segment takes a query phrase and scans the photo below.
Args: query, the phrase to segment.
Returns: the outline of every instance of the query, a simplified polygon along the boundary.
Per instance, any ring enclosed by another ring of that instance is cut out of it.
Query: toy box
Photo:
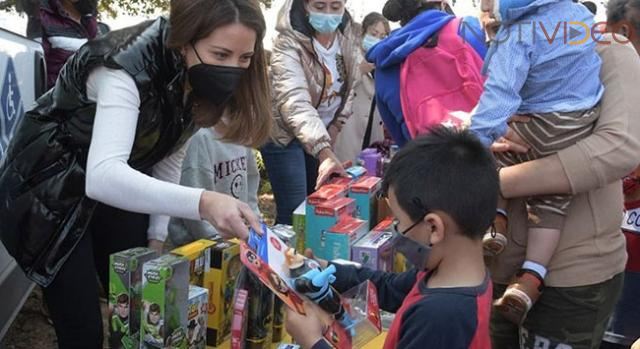
[[[375,286],[371,281],[367,281],[342,294],[343,303],[353,322],[353,327],[347,330],[352,334],[356,334],[350,336],[351,344],[352,348],[361,348],[380,334],[382,330],[382,326],[379,307],[377,297],[377,291]],[[343,346],[335,346],[339,349]]]
[[[204,280],[204,285],[209,291],[209,311],[207,337],[207,347],[212,348],[216,347],[229,338],[231,326],[231,319],[233,314],[232,303],[236,278],[239,273],[242,264],[239,259],[239,244],[234,241],[217,240],[211,248],[211,258],[209,271],[205,273]]]
[[[367,234],[369,230],[368,222],[366,221],[347,216],[341,218],[339,222],[330,228],[321,232],[319,244],[309,246],[317,257],[328,260],[340,259],[351,260],[351,248],[354,243]]]
[[[407,263],[406,259],[403,254],[399,253],[400,252],[393,251],[393,272],[400,273],[407,271],[409,269]],[[393,217],[388,217],[382,221],[372,230],[379,232],[387,232],[392,233],[392,226],[394,219]]]
[[[349,177],[334,177],[327,181],[328,186],[329,185],[337,185],[346,187],[348,189],[353,182],[353,179]]]
[[[274,305],[274,295],[268,287],[262,283],[260,279],[254,273],[249,273],[247,280],[249,294],[248,303],[248,321],[245,342],[246,349],[270,349],[272,342],[273,319]]]
[[[306,207],[307,203],[305,199],[294,211],[292,219],[292,223],[293,229],[296,234],[296,243],[294,247],[299,251],[303,251],[305,247],[306,227]]]
[[[247,315],[248,307],[248,292],[245,288],[237,291],[234,301],[231,335],[231,349],[245,349],[244,341],[246,337],[248,313]]]
[[[208,290],[201,287],[190,285],[189,288],[187,322],[187,349],[205,349],[206,345],[207,317],[208,319]]]
[[[204,287],[204,274],[210,271],[211,247],[216,244],[214,241],[202,239],[173,250],[171,253],[180,256],[182,256],[190,262],[190,284],[195,286]]]
[[[339,198],[347,197],[348,189],[345,185],[328,184],[321,187],[320,189],[309,196],[306,201],[306,212],[307,222],[306,226],[308,232],[309,225],[308,218],[314,213],[315,207],[319,204]]]
[[[364,237],[355,243],[352,248],[352,261],[360,263],[364,267],[376,270],[389,272],[393,271],[393,250],[391,246],[391,242],[393,235],[390,231],[377,231],[373,230]]]
[[[305,247],[312,248],[317,248],[321,246],[321,240],[323,231],[327,230],[338,223],[342,217],[352,216],[355,211],[355,200],[348,198],[339,198],[329,201],[317,204],[312,212],[307,211],[306,222],[307,222],[307,226],[305,239],[306,243]]]
[[[140,329],[140,312],[142,301],[142,268],[144,263],[157,257],[157,253],[151,249],[139,247],[116,253],[110,256],[109,277],[109,319],[110,347],[116,349],[130,349],[139,347]]]
[[[363,177],[352,185],[349,192],[349,197],[356,201],[356,217],[369,222],[369,229],[373,229],[378,223],[377,204],[378,200],[377,196],[381,189],[382,183],[382,179],[377,177]]]
[[[143,298],[142,321],[140,334],[141,348],[173,348],[185,349],[187,344],[186,336],[187,320],[189,269],[189,262],[182,257],[171,255],[165,255],[145,263],[143,267]]]
[[[367,169],[361,166],[353,166],[346,169],[346,173],[350,176],[352,180],[357,180],[367,174]]]
[[[304,296],[297,291],[301,285],[312,285],[319,288],[315,276],[323,276],[329,282],[324,284],[320,298],[314,301],[323,309],[329,312],[322,312],[322,320],[329,330],[325,334],[325,339],[336,348],[345,349],[352,348],[351,343],[363,343],[368,342],[372,339],[370,330],[376,326],[369,326],[377,317],[379,325],[379,316],[373,303],[377,300],[366,293],[367,300],[363,303],[356,298],[355,302],[343,301],[342,297],[330,286],[331,280],[328,276],[335,272],[335,266],[332,265],[322,270],[317,261],[304,258],[296,253],[274,234],[270,230],[265,228],[265,234],[261,236],[251,232],[248,244],[243,242],[241,246],[241,259],[251,272],[278,297],[293,310],[301,314],[305,314]],[[375,298],[375,287],[372,294]]]

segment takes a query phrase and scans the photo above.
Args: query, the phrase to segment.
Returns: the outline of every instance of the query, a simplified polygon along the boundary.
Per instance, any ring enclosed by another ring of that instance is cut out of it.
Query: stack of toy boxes
[[[188,298],[189,262],[184,258],[173,255],[166,255],[145,263],[143,267],[143,298],[142,321],[140,336],[141,343],[140,348],[178,348],[183,349],[187,347],[187,318]]]
[[[326,260],[340,259],[351,260],[351,247],[354,243],[367,234],[369,230],[368,225],[368,221],[362,220],[347,216],[342,218],[337,224],[325,231],[321,232],[320,245],[317,250],[313,249],[315,254]]]
[[[231,322],[233,314],[233,297],[236,278],[240,271],[242,265],[239,256],[239,243],[235,241],[231,241],[217,240],[211,248],[211,255],[210,268],[209,272],[205,273],[204,282],[205,288],[209,289],[209,312],[207,336],[207,348],[213,348],[218,346],[230,337],[231,326]]]
[[[189,288],[187,320],[187,349],[206,349],[206,337],[208,313],[208,290],[201,287],[190,285]]]
[[[175,255],[182,256],[190,262],[190,284],[195,286],[204,287],[204,276],[210,270],[211,252],[211,248],[217,243],[210,240],[202,239],[176,249],[170,252]]]
[[[393,254],[393,272],[399,273],[407,271],[407,265],[406,258],[401,253],[394,251]],[[381,232],[387,232],[392,233],[392,226],[394,219],[393,217],[388,217],[379,223],[374,229],[374,231]]]
[[[393,272],[393,250],[391,246],[391,242],[393,235],[390,231],[378,231],[374,229],[364,237],[354,244],[352,248],[352,261],[360,263],[363,267],[388,272]]]
[[[110,338],[110,348],[119,348],[130,349],[139,347],[141,306],[142,300],[142,271],[144,263],[157,257],[157,253],[151,249],[139,247],[113,254],[110,257],[109,294],[109,304],[110,316],[109,320]]]
[[[312,248],[315,246],[314,242],[319,240],[319,236],[322,231],[329,228],[337,223],[336,217],[332,217],[333,213],[323,207],[319,207],[328,202],[331,202],[337,199],[342,199],[347,197],[348,189],[346,185],[327,184],[323,186],[317,191],[309,196],[306,201],[305,213],[305,247]],[[352,211],[356,210],[354,202]]]
[[[316,204],[313,208],[313,212],[307,211],[307,228],[306,245],[314,251],[319,258],[330,259],[330,254],[323,248],[323,236],[331,227],[335,226],[338,222],[346,217],[352,217],[355,211],[355,200],[344,197],[339,198]]]
[[[351,185],[348,196],[356,201],[356,217],[369,222],[368,229],[373,229],[378,222],[377,209],[377,197],[381,189],[382,183],[382,179],[375,177],[363,177]]]

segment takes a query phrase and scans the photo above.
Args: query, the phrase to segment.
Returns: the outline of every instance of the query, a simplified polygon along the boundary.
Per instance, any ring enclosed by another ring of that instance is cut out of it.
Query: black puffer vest
[[[32,111],[26,113],[16,130],[5,157],[0,165],[0,238],[10,253],[29,277],[42,286],[49,285],[85,232],[97,203],[85,196],[85,172],[96,107],[86,96],[86,83],[89,73],[98,66],[124,70],[133,78],[138,88],[141,102],[135,139],[129,163],[135,169],[146,172],[155,164],[182,145],[194,131],[190,109],[183,102],[186,72],[181,56],[174,50],[165,48],[170,25],[164,17],[132,27],[113,32],[97,40],[87,43],[64,66],[54,88],[40,98]]]

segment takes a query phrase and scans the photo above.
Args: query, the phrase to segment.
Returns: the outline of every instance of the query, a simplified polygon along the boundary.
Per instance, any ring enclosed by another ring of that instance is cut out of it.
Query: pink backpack
[[[441,125],[458,127],[469,122],[470,112],[476,106],[483,91],[484,78],[481,73],[483,63],[482,59],[469,44],[464,42],[458,31],[461,22],[461,18],[454,18],[443,27],[429,43],[411,53],[402,64],[400,74],[400,94],[404,121],[412,138],[424,133],[435,126]],[[434,45],[431,41],[437,41]]]

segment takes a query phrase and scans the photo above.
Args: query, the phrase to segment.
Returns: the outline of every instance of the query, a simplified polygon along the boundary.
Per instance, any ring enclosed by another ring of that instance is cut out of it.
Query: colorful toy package
[[[314,249],[319,248],[321,245],[322,232],[334,226],[344,217],[353,216],[356,207],[354,199],[341,197],[333,200],[317,204],[314,208],[313,212],[310,213],[307,206],[307,214],[306,218],[307,226],[305,241],[306,239],[306,247]],[[325,257],[319,256],[321,258]]]
[[[356,217],[369,222],[369,226],[368,229],[372,229],[378,224],[378,208],[377,206],[378,200],[377,196],[381,189],[382,183],[382,179],[377,177],[372,177],[363,177],[351,185],[348,196],[356,201],[356,210],[355,217]]]
[[[110,256],[109,285],[109,305],[110,317],[109,321],[110,347],[116,349],[135,349],[139,348],[140,328],[140,312],[142,301],[142,275],[143,264],[148,261],[157,258],[157,253],[151,249],[139,247],[116,253]]]
[[[216,244],[214,241],[202,239],[173,250],[171,253],[186,258],[190,263],[190,284],[195,286],[204,287],[204,274],[209,271],[210,267],[211,253],[211,247]]]
[[[360,263],[364,267],[376,270],[391,272],[393,271],[393,265],[394,257],[393,249],[391,245],[393,234],[388,231],[379,231],[373,230],[364,237],[355,243],[352,248],[352,261]]]
[[[142,321],[140,334],[141,348],[183,349],[187,348],[187,321],[189,270],[189,262],[182,257],[168,254],[145,263],[143,267],[143,298]]]
[[[211,248],[211,260],[209,271],[205,273],[204,280],[204,285],[209,291],[209,315],[208,320],[207,343],[207,348],[213,348],[218,346],[229,338],[230,334],[233,311],[232,306],[235,282],[242,265],[239,259],[239,244],[235,241],[231,241],[217,240]]]
[[[245,289],[241,289],[236,291],[234,298],[233,315],[231,333],[231,349],[245,349],[245,341],[247,329],[248,317],[248,291]]]
[[[208,290],[201,287],[190,285],[189,288],[187,322],[187,349],[206,349],[206,344],[207,320],[208,316]]]
[[[274,295],[268,287],[262,283],[260,279],[253,273],[249,273],[247,280],[249,297],[248,300],[248,321],[245,342],[246,349],[270,349],[272,342],[273,316],[274,306]]]
[[[292,220],[293,229],[297,236],[295,248],[300,251],[303,251],[305,247],[306,227],[306,206],[307,202],[305,200],[294,210]]]
[[[344,185],[329,184],[321,187],[320,189],[309,196],[306,201],[306,221],[305,219],[306,227],[305,232],[306,234],[305,239],[312,233],[321,231],[315,227],[316,223],[314,218],[316,214],[316,206],[320,205],[320,204],[340,198],[346,198],[348,193],[348,188]]]
[[[371,281],[367,281],[342,294],[343,302],[354,324],[350,332],[357,334],[351,337],[351,345],[355,348],[361,348],[381,333],[382,327],[379,307],[377,297],[377,289]]]
[[[317,257],[328,260],[340,259],[351,260],[351,246],[368,233],[368,222],[348,216],[341,218],[339,222],[330,228],[321,232],[319,241],[319,245],[309,246]]]
[[[331,265],[323,270],[315,260],[307,259],[288,246],[265,226],[263,235],[259,235],[252,231],[248,243],[241,243],[241,259],[251,272],[278,297],[293,310],[305,315],[304,297],[316,303],[330,315],[325,321],[329,329],[324,337],[336,348],[347,349],[351,348],[351,342],[367,342],[371,340],[368,326],[361,335],[357,331],[361,323],[366,318],[359,311],[359,307],[350,307],[348,303],[343,303],[343,298],[335,291],[331,285],[335,280],[335,266]],[[374,308],[370,306],[369,310],[373,312]]]

